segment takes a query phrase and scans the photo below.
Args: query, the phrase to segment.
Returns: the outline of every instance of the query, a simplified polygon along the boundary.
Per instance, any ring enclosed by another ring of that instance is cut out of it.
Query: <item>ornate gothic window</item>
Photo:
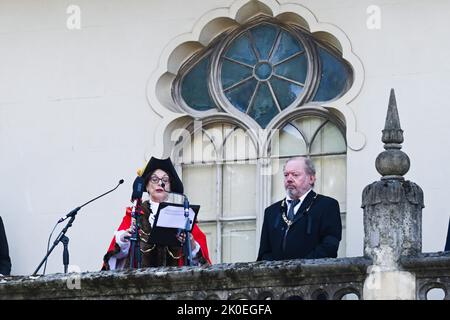
[[[288,158],[296,156],[309,156],[313,161],[316,168],[316,175],[317,179],[314,188],[315,191],[332,197],[338,200],[341,212],[341,216],[343,225],[343,239],[340,246],[338,256],[345,256],[345,250],[346,200],[346,152],[347,148],[345,137],[344,126],[339,120],[333,117],[321,115],[317,112],[296,116],[285,124],[278,132],[279,134],[274,136],[271,146],[270,155],[273,174],[271,178],[272,186],[270,191],[271,197],[271,202],[275,202],[285,197],[282,168]]]
[[[189,112],[199,116],[213,110],[226,112],[245,119],[254,128],[267,128],[273,119],[278,119],[283,112],[311,102],[322,102],[337,99],[350,88],[352,81],[351,69],[348,65],[331,46],[327,46],[314,39],[310,34],[297,26],[282,24],[266,19],[262,21],[255,21],[228,34],[224,35],[208,48],[191,60],[180,73],[174,85],[175,101]]]
[[[242,128],[230,123],[214,122],[203,126],[199,132],[195,132],[192,127],[187,128],[193,134],[179,142],[176,153],[173,157],[178,164],[182,165],[182,179],[187,193],[192,203],[201,204],[199,219],[200,226],[207,236],[211,257],[214,262],[251,261],[256,259],[256,252],[257,174],[257,156],[256,147],[253,141]]]
[[[340,203],[345,225],[346,154],[345,125],[335,116],[317,105],[337,99],[347,92],[352,84],[352,69],[334,47],[315,39],[311,33],[294,24],[285,24],[271,18],[266,17],[256,19],[244,25],[225,32],[219,36],[207,47],[194,54],[179,70],[172,87],[172,96],[177,106],[203,123],[201,129],[194,129],[194,123],[186,127],[191,135],[181,137],[172,155],[182,173],[184,184],[192,202],[200,204],[199,224],[206,231],[213,263],[255,261],[259,242],[258,224],[262,221],[264,207],[284,197],[282,166],[288,157],[303,155],[310,156],[316,164],[318,177],[315,190],[337,198]],[[269,140],[260,141],[256,132],[261,129],[276,133],[267,136]],[[341,245],[340,256],[344,255],[345,245]],[[267,162],[273,171],[267,173]]]

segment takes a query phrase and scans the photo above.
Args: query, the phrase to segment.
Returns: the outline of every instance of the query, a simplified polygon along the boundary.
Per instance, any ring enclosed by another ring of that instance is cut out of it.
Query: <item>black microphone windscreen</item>
[[[144,185],[144,180],[142,177],[138,176],[135,180],[133,184],[133,191],[131,199],[133,201],[137,199],[141,199],[144,191],[145,186]]]
[[[124,182],[124,180],[122,178],[119,182],[119,184],[125,183]]]

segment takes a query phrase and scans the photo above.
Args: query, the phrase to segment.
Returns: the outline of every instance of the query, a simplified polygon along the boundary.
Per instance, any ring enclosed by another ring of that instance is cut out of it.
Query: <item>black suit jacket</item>
[[[0,218],[0,274],[7,275],[9,275],[11,270],[11,261],[9,256],[9,252],[7,240],[3,224],[1,217]]]
[[[311,190],[306,197],[297,212],[292,224],[286,234],[287,225],[282,216],[282,211],[285,211],[287,206],[281,207],[284,200],[277,202],[266,208],[262,230],[259,252],[257,260],[273,260],[296,259],[310,259],[331,257],[332,258],[337,257],[337,252],[341,238],[342,228],[339,205],[335,199],[325,196],[317,194]],[[283,240],[286,235],[285,245],[283,249]],[[311,208],[306,213],[307,207]]]
[[[449,222],[447,236],[446,243],[444,251],[450,251],[450,219]]]

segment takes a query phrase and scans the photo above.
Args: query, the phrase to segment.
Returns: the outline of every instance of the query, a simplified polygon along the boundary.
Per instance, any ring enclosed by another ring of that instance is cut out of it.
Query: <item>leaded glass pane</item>
[[[334,198],[339,202],[341,212],[346,212],[346,155],[338,155],[334,156],[313,157],[312,158],[316,168],[316,179],[315,190],[318,192]]]
[[[329,153],[333,153],[346,152],[346,145],[345,140],[341,132],[337,127],[337,126],[329,122],[325,124],[317,134],[312,143],[311,150],[311,154]]]
[[[198,214],[198,220],[215,220],[217,213],[217,171],[215,165],[189,165],[183,166],[182,175],[182,179],[186,194],[189,195],[190,204],[197,204],[202,205]]]
[[[272,200],[271,203],[277,202],[278,201],[284,198],[286,195],[284,187],[284,182],[283,167],[287,160],[287,158],[285,159],[274,159],[271,161],[272,171],[272,175],[271,179],[272,183],[272,188],[271,192],[272,196]]]
[[[204,131],[198,132],[190,136],[190,141],[186,141],[183,143],[181,151],[182,161],[185,164],[190,163],[209,162],[216,161],[219,155],[215,145],[213,143],[210,138]]]
[[[227,164],[223,166],[223,216],[226,217],[252,216],[256,216],[256,162],[251,163],[235,164]]]
[[[224,54],[226,58],[222,58],[223,62],[221,66],[222,75],[221,80],[225,95],[232,105],[242,112],[246,113],[256,121],[262,128],[266,128],[268,124],[278,113],[294,103],[299,95],[303,93],[308,70],[308,61],[303,44],[287,31],[273,25],[264,23],[251,29],[234,40]],[[250,71],[237,65],[236,60],[252,68],[252,81],[239,82],[249,77]],[[235,62],[226,61],[232,58]]]
[[[278,109],[273,99],[270,91],[268,86],[265,82],[261,82],[257,91],[254,101],[249,110],[248,113],[262,128],[265,128],[275,115],[278,114]]]
[[[236,108],[242,112],[246,113],[252,96],[253,96],[256,87],[257,81],[253,78],[248,80],[234,88],[229,91],[226,91],[225,94],[229,100]]]
[[[325,119],[316,117],[312,117],[308,116],[309,117],[303,117],[296,120],[291,124],[295,125],[302,132],[304,136],[307,141],[308,145],[311,143],[313,136],[319,128],[325,121]]]
[[[255,221],[241,221],[239,222],[223,222],[222,229],[222,242],[223,246],[222,251],[223,262],[229,263],[240,262],[248,262],[256,260],[256,225]]]
[[[350,86],[351,79],[348,68],[346,67],[345,63],[318,45],[319,59],[320,57],[322,71],[320,80],[320,84],[313,101],[328,101],[336,98],[340,96],[346,88]]]
[[[293,103],[303,90],[303,87],[293,83],[276,77],[271,77],[270,82],[281,109],[284,109]]]
[[[251,76],[252,76],[253,70],[246,66],[225,59],[223,60],[221,77],[222,83],[224,90],[237,83]]]
[[[270,60],[271,62],[275,64],[286,59],[299,52],[304,50],[304,46],[300,44],[298,40],[291,35],[285,31],[282,31],[280,35],[279,42],[278,42]]]
[[[215,223],[211,223],[199,222],[198,226],[202,230],[206,237],[208,249],[211,261],[214,264],[219,262],[217,258],[217,224]],[[202,209],[201,207],[199,214],[199,216]]]
[[[214,70],[220,79],[209,79],[211,58],[208,56],[197,61],[195,66],[185,74],[181,81],[181,96],[188,105],[197,110],[202,111],[217,108],[209,94],[207,81],[220,81],[218,88],[222,88],[223,92],[215,93],[226,97],[231,105],[254,119],[264,129],[279,112],[294,104],[306,89],[310,93],[315,89],[305,80],[320,78],[319,86],[314,101],[327,101],[340,96],[351,84],[351,70],[343,60],[317,43],[317,49],[307,53],[299,37],[303,31],[298,30],[298,35],[271,23],[265,22],[251,28],[232,40],[219,59],[219,70]],[[243,216],[256,216],[257,148],[244,130],[228,125],[215,125],[199,135],[180,153],[184,162],[182,174],[186,192],[192,201],[201,205],[199,216],[201,229],[206,233],[210,252],[213,263],[254,261],[256,257],[256,221],[214,221],[222,217],[238,219]],[[345,196],[346,188],[346,147],[345,138],[334,124],[326,123],[324,118],[308,116],[300,118],[288,124],[273,136],[271,143],[271,161],[272,177],[270,181],[273,203],[285,197],[283,167],[287,157],[312,154],[317,170],[316,190],[339,200],[341,211],[346,210]],[[309,73],[315,72],[315,62],[320,58],[321,75],[313,74],[308,78]],[[210,49],[215,54],[222,51]],[[323,155],[337,152],[339,155]],[[225,105],[222,110],[228,111]],[[216,101],[224,101],[219,97]]]
[[[217,107],[211,98],[208,91],[208,86],[207,82],[210,60],[209,56],[204,58],[193,67],[185,76],[182,81],[181,86],[181,95],[186,104],[190,107],[194,109],[199,111],[203,111],[215,108]]]
[[[251,33],[253,36],[254,43],[257,50],[259,54],[259,60],[268,60],[270,52],[273,46],[277,36],[279,28],[272,25],[267,24],[263,24],[258,26],[251,29]]]
[[[203,148],[208,150],[203,151],[204,157],[203,161],[216,161],[221,159],[221,146],[224,139],[223,126],[213,125],[215,126],[210,126],[205,129],[203,135]],[[205,156],[209,154],[213,154],[210,159]],[[209,150],[210,149],[214,146],[214,154]],[[195,150],[196,153],[200,153],[200,150]],[[207,144],[207,142],[210,143],[211,144]]]
[[[241,160],[252,159],[256,159],[257,156],[256,149],[249,135],[246,134],[243,129],[238,128],[232,132],[226,139],[223,149],[223,159],[229,161]]]
[[[235,40],[234,40],[230,48],[226,51],[225,56],[234,60],[245,63],[252,66],[256,64],[257,59],[253,50],[249,39],[247,33],[245,33]]]
[[[290,124],[288,124],[277,132],[274,135],[272,139],[271,152],[271,156],[282,156],[303,155],[307,154],[307,149],[306,144],[302,136],[299,131],[295,127]]]
[[[307,75],[308,63],[306,58],[304,54],[300,54],[302,55],[297,56],[282,63],[274,67],[274,72],[276,74],[303,84],[305,83],[306,75]]]
[[[320,140],[325,147],[321,149],[321,153],[332,152],[329,150],[340,150],[343,154],[339,155],[313,156],[312,158],[316,168],[316,183],[314,189],[318,192],[333,197],[339,201],[341,212],[346,212],[346,151],[344,138],[337,126],[329,122],[322,127],[321,126],[326,120],[322,118],[309,116],[293,121],[296,127],[288,124],[280,131],[280,155],[286,157],[282,159],[276,158],[272,159],[272,202],[278,201],[285,196],[284,183],[284,179],[282,170],[283,166],[289,157],[297,155],[308,155],[305,145],[300,134],[296,129],[297,126],[306,134],[309,140],[320,128]],[[303,150],[295,150],[301,144]],[[272,156],[277,154],[276,152],[272,152]],[[276,145],[271,148],[277,148]]]

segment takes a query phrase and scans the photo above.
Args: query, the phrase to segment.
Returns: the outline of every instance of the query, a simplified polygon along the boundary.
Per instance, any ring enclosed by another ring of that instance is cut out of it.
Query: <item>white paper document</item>
[[[186,224],[186,219],[184,215],[184,207],[172,206],[170,205],[163,208],[159,211],[159,216],[156,224],[158,227],[173,228],[184,229]],[[189,229],[190,231],[192,229],[193,221],[195,217],[195,214],[192,208],[189,208],[189,218],[190,222]]]

